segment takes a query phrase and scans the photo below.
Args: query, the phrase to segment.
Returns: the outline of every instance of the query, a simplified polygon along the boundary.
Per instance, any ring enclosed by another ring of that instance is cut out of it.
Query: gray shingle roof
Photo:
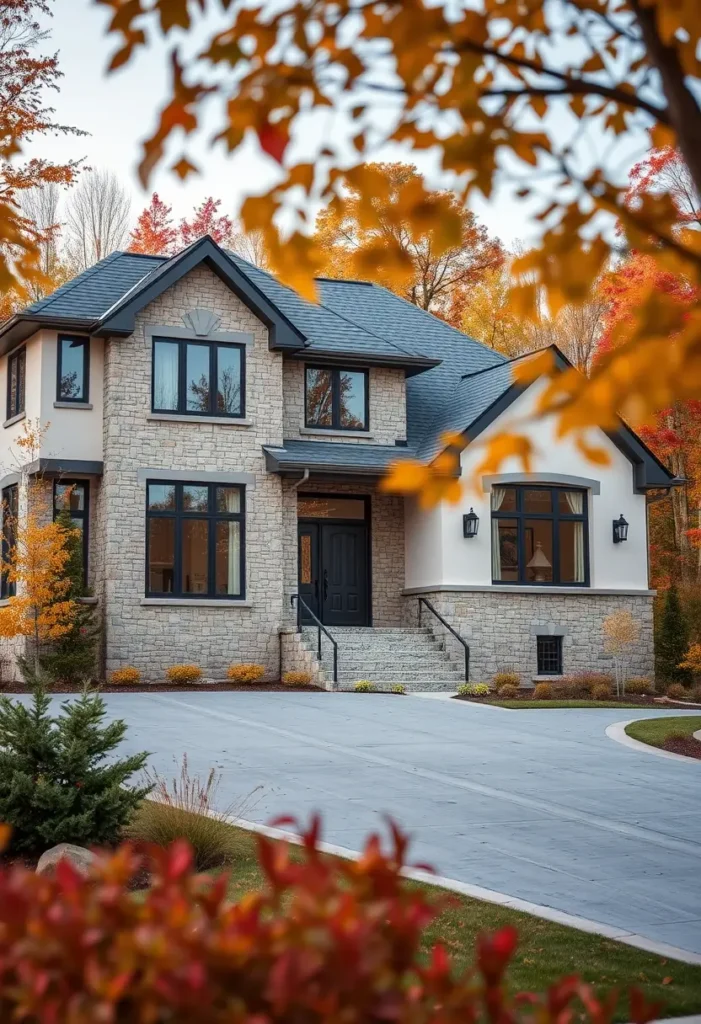
[[[313,468],[330,467],[352,473],[366,473],[379,476],[393,461],[414,457],[417,453],[412,449],[400,446],[385,446],[366,444],[351,444],[305,440],[285,440],[282,447],[264,446],[269,468],[277,470],[287,468]]]
[[[28,314],[37,313],[44,317],[51,317],[97,320],[115,303],[140,281],[157,269],[166,260],[162,258],[119,252],[114,252],[64,285],[47,297],[32,304],[24,311]]]

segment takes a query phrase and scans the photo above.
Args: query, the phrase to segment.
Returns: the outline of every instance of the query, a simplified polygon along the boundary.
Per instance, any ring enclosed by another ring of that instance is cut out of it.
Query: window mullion
[[[340,371],[336,369],[331,370],[332,386],[332,428],[336,429],[340,429]]]
[[[186,413],[186,390],[185,386],[186,380],[186,365],[187,343],[181,339],[178,343],[178,398],[177,402],[178,412],[182,414]]]
[[[215,415],[217,411],[217,400],[218,380],[217,376],[218,368],[218,354],[216,342],[208,344],[209,354],[209,374],[210,378],[209,387],[209,411],[211,415]]]

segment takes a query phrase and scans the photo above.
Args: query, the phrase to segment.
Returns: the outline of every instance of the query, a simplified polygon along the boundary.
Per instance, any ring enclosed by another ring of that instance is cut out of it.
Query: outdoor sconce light
[[[463,515],[463,534],[465,538],[472,538],[477,536],[479,523],[479,517],[474,512],[473,508],[470,508],[469,513]]]
[[[620,519],[613,521],[613,543],[619,543],[627,540],[628,530],[629,525],[621,513]]]

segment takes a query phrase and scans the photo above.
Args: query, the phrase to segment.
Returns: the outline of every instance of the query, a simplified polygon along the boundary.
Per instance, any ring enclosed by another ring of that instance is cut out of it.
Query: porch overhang
[[[315,475],[321,475],[378,477],[384,475],[392,463],[417,456],[415,449],[397,445],[346,444],[342,443],[286,440],[282,446],[263,445],[267,471],[272,473],[285,474],[298,474],[306,469]]]

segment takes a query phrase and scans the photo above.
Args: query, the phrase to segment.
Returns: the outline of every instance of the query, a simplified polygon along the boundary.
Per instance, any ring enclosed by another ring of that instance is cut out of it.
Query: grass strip
[[[625,730],[630,737],[644,743],[658,747],[664,747],[665,741],[675,736],[692,737],[694,732],[701,730],[701,715],[685,715],[639,720],[629,724]]]

